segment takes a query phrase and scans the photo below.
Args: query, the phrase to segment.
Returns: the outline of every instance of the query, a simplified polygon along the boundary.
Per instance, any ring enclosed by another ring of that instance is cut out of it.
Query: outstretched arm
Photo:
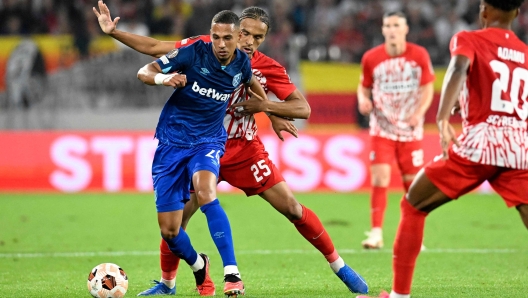
[[[175,41],[161,41],[150,37],[138,35],[118,30],[116,26],[121,17],[117,17],[112,21],[108,7],[102,0],[98,0],[99,12],[94,6],[93,10],[98,19],[99,24],[103,32],[131,48],[141,53],[156,57],[160,57],[165,54],[174,49]]]
[[[296,89],[282,102],[278,102],[267,100],[260,100],[257,98],[252,98],[242,102],[232,105],[232,109],[238,108],[242,114],[253,114],[261,112],[265,112],[276,116],[290,118],[307,119],[311,112],[310,107],[306,99],[298,89]]]
[[[449,120],[452,110],[455,106],[459,97],[462,87],[467,78],[467,74],[470,64],[470,60],[465,56],[461,55],[457,55],[451,58],[443,83],[438,113],[436,119],[440,134],[440,140],[444,159],[447,158],[447,153],[450,142],[454,142],[455,144],[459,145],[455,132],[452,126],[450,125]]]

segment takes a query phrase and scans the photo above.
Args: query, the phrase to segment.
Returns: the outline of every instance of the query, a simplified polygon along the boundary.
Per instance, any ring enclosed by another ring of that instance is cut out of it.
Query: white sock
[[[340,256],[337,260],[329,264],[331,268],[334,272],[335,273],[337,273],[341,268],[345,266],[345,262],[344,261]]]
[[[410,298],[410,294],[399,294],[395,292],[394,291],[393,289],[390,294],[389,298]]]
[[[241,278],[241,276],[239,272],[238,267],[235,265],[229,265],[224,267],[224,276],[229,274],[233,274],[239,276],[237,277]]]
[[[376,227],[371,229],[370,234],[373,235],[377,236],[382,237],[382,228],[378,227]]]
[[[202,257],[198,254],[197,257],[197,259],[194,264],[190,266],[194,273],[201,269],[205,266],[205,263]]]
[[[176,280],[175,278],[171,280],[167,280],[163,278],[162,279],[161,277],[160,282],[164,284],[169,288],[171,289],[175,287]]]

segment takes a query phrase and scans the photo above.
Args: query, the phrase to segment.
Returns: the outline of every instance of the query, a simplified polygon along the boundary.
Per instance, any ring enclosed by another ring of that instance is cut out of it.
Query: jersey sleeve
[[[469,32],[463,31],[458,33],[453,36],[450,42],[450,48],[451,56],[453,57],[457,55],[462,55],[468,57],[470,60],[470,64],[472,64],[474,59],[475,52],[475,48],[470,40]]]
[[[177,71],[183,71],[190,65],[191,65],[195,55],[195,47],[191,45],[183,48],[171,50],[170,52],[156,60],[161,69],[163,73],[171,73]]]
[[[205,42],[211,42],[210,37],[209,35],[198,35],[200,36],[195,36],[187,38],[184,39],[180,41],[176,41],[174,48],[179,48],[190,45],[196,42],[197,41],[201,40]]]
[[[368,52],[367,53],[363,55],[361,62],[361,73],[360,82],[363,87],[368,88],[372,88],[373,84],[373,78],[372,67],[369,62],[371,59],[370,60],[371,54],[370,56]]]
[[[247,84],[248,83],[251,81],[253,75],[249,58],[246,57],[242,69],[243,80],[242,81]]]
[[[420,53],[419,55],[420,59],[419,61],[422,72],[420,84],[420,86],[422,86],[434,81],[435,80],[435,76],[434,71],[431,60],[429,54],[425,48],[420,48]]]
[[[269,90],[274,94],[275,94],[278,99],[284,100],[297,89],[295,85],[291,82],[290,78],[287,73],[285,68],[280,65],[274,64],[264,75],[266,78],[266,82]]]

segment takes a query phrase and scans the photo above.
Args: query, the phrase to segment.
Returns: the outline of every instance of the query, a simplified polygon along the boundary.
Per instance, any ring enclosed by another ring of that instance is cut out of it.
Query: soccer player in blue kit
[[[176,89],[166,103],[161,113],[155,135],[159,141],[153,161],[152,171],[160,231],[172,252],[189,264],[194,272],[197,286],[211,281],[208,273],[209,265],[207,256],[197,253],[192,246],[188,235],[181,227],[183,210],[186,200],[181,198],[190,198],[189,189],[192,181],[201,211],[205,214],[211,236],[221,256],[224,266],[225,284],[224,293],[229,296],[235,296],[244,293],[244,288],[236,262],[230,225],[227,217],[216,196],[216,187],[220,164],[219,160],[223,153],[227,135],[222,123],[230,97],[237,95],[237,88],[243,88],[242,82],[252,89],[251,95],[261,100],[267,99],[264,89],[253,76],[248,55],[236,48],[240,32],[238,15],[230,11],[221,11],[213,18],[211,26],[211,43],[197,42],[189,46],[174,50],[140,69],[137,77],[146,84],[170,86]]]

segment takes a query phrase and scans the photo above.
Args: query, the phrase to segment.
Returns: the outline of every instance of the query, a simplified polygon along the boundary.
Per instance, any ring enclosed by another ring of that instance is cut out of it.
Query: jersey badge
[[[232,85],[235,87],[236,87],[240,84],[242,75],[242,73],[239,73],[233,77]]]
[[[207,68],[201,68],[200,73],[205,76],[206,75],[210,74],[210,73]]]
[[[172,50],[168,53],[166,54],[167,58],[171,59],[172,58],[176,57],[179,51],[179,49],[174,49]]]

